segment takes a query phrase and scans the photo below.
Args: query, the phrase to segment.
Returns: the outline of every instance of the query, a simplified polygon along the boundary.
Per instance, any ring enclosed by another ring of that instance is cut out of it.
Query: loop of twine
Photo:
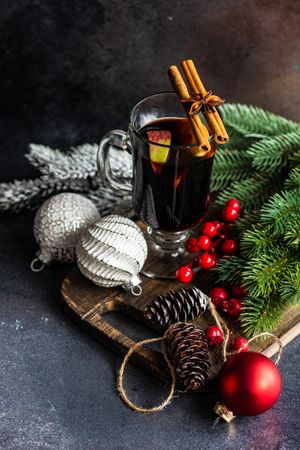
[[[278,354],[275,360],[274,364],[277,366],[279,362],[283,352],[283,346],[281,341],[277,336],[272,333],[267,332],[263,332],[251,338],[240,348],[238,352],[241,352],[248,344],[261,337],[268,336],[272,337],[277,343],[279,348],[278,349]]]
[[[165,341],[168,332],[168,328],[162,337],[142,340],[132,346],[125,356],[121,365],[118,376],[117,388],[123,400],[127,406],[136,411],[144,414],[161,411],[173,400],[176,383],[176,373],[173,365],[169,359],[166,352]],[[149,343],[160,342],[158,341],[163,341],[163,348],[162,348],[164,357],[170,371],[171,377],[172,378],[171,385],[168,396],[161,404],[151,408],[146,408],[138,406],[129,399],[123,385],[124,375],[124,371],[129,359],[138,348]],[[219,315],[215,307],[210,298],[208,300],[208,306],[215,321],[217,326],[222,330],[224,338],[223,342],[222,355],[225,363],[229,354],[227,348],[230,336],[230,332],[225,322]],[[274,364],[278,366],[283,350],[283,348],[281,340],[273,334],[268,332],[263,332],[251,338],[239,349],[237,353],[241,352],[248,344],[261,337],[268,336],[273,338],[278,344],[279,348],[277,357]]]
[[[128,397],[126,392],[123,386],[123,381],[124,371],[129,359],[136,350],[140,347],[147,344],[165,340],[168,330],[167,330],[163,336],[158,338],[146,339],[137,343],[133,346],[130,349],[125,356],[120,368],[118,378],[117,387],[120,394],[124,402],[132,409],[138,412],[147,414],[148,413],[161,411],[170,403],[173,398],[175,389],[176,381],[176,375],[175,370],[166,353],[165,345],[163,345],[163,354],[169,368],[172,380],[170,389],[169,393],[167,397],[160,405],[150,408],[146,408],[140,407],[132,402]]]

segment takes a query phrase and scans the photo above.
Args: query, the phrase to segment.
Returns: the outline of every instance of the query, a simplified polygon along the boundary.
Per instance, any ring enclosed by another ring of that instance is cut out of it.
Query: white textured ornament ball
[[[130,291],[135,295],[139,295],[142,291],[140,286],[141,280],[138,275],[143,266],[147,256],[147,243],[139,227],[131,220],[118,215],[110,215],[93,224],[86,231],[81,237],[76,248],[77,263],[80,270],[83,275],[99,286],[106,287],[122,286],[125,289]]]
[[[94,204],[88,199],[82,195],[71,193],[62,193],[52,197],[44,202],[35,215],[34,226],[34,235],[39,246],[39,250],[37,253],[37,259],[33,260],[31,266],[32,270],[37,271],[41,270],[44,264],[48,264],[52,261],[58,260],[61,261],[75,261],[76,257],[75,250],[78,241],[83,231],[94,222],[100,218],[100,214]]]

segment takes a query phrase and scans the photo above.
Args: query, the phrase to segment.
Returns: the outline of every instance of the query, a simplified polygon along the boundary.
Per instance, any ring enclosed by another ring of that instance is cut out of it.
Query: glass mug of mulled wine
[[[175,278],[176,270],[191,259],[185,249],[185,243],[192,229],[201,221],[208,207],[211,174],[215,150],[215,142],[210,138],[211,150],[200,157],[191,128],[176,94],[171,91],[152,95],[138,102],[132,109],[128,131],[114,130],[105,135],[100,144],[97,159],[99,174],[103,183],[119,193],[126,195],[132,192],[132,208],[136,215],[147,227],[145,232],[149,253],[142,273],[148,277],[168,279]],[[133,160],[133,179],[118,178],[113,172],[109,159],[109,151],[111,147],[130,152]]]

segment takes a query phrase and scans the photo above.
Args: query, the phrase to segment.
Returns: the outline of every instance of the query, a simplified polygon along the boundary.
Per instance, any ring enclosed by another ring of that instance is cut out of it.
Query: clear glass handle
[[[99,175],[104,185],[109,187],[119,194],[127,194],[132,192],[132,179],[129,177],[124,177],[116,175],[113,171],[109,159],[109,152],[111,148],[117,149],[121,151],[127,151],[131,154],[129,141],[128,134],[122,130],[112,130],[105,135],[102,139],[100,143],[98,152],[97,157],[97,164]]]

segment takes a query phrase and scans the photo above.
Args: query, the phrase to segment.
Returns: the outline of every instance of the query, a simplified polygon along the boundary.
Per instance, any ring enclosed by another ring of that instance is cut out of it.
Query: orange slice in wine
[[[169,147],[171,144],[171,132],[169,131],[157,130],[147,131],[147,136],[148,140],[152,142],[149,146],[149,150],[151,165],[155,173],[160,173],[164,165],[167,161],[169,156],[169,151],[170,151]],[[161,144],[156,146],[154,143]]]

